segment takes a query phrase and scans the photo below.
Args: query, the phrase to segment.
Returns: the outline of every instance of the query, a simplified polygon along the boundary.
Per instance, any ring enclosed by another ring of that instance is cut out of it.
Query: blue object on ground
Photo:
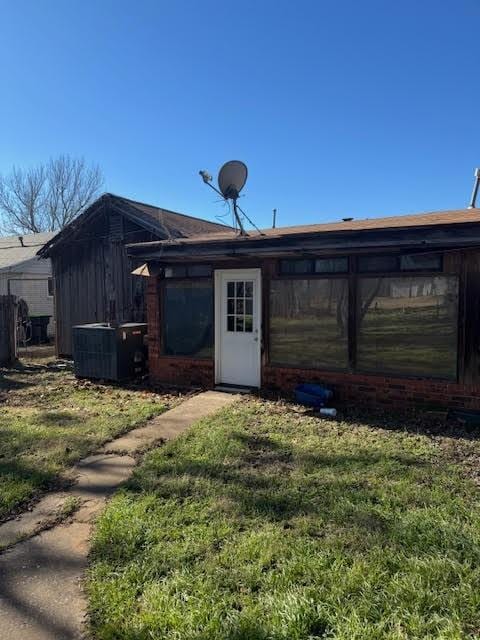
[[[321,385],[309,383],[299,384],[295,389],[295,397],[298,403],[309,406],[318,408],[323,406],[333,395],[332,391]]]

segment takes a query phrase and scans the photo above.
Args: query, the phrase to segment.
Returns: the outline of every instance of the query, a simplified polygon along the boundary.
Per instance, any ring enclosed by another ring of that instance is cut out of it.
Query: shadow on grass
[[[73,414],[67,411],[41,411],[35,418],[36,422],[41,425],[51,427],[63,428],[73,423],[77,426],[81,418],[78,414]]]
[[[295,526],[295,518],[312,517],[312,536],[324,535],[321,529],[328,524],[339,530],[350,530],[356,540],[367,534],[380,535],[383,540],[390,538],[403,545],[394,513],[381,508],[384,499],[383,490],[388,483],[396,483],[408,478],[413,486],[417,486],[423,507],[428,505],[429,498],[427,493],[422,494],[422,484],[427,476],[433,484],[437,470],[428,462],[411,456],[394,453],[361,452],[354,454],[298,453],[288,445],[280,445],[269,437],[233,432],[230,436],[241,442],[245,449],[229,465],[191,458],[177,451],[158,464],[158,460],[146,463],[143,470],[126,485],[132,492],[153,491],[162,498],[182,501],[189,498],[217,500],[221,503],[231,504],[239,517],[258,519],[283,525],[286,530]],[[408,511],[408,500],[403,509]],[[412,550],[412,539],[408,547]]]

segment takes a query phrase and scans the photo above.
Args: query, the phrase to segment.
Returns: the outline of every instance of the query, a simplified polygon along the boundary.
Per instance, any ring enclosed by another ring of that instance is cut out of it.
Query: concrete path
[[[80,462],[73,470],[77,482],[68,490],[48,495],[30,512],[0,526],[0,547],[12,546],[0,556],[0,639],[17,640],[77,640],[85,637],[84,624],[86,605],[82,591],[82,580],[87,561],[90,537],[95,517],[101,512],[109,495],[130,476],[135,465],[134,455],[145,450],[156,443],[175,438],[199,419],[209,416],[234,402],[238,396],[211,391],[189,398],[178,406],[151,420],[146,426],[136,429],[108,444],[98,453]],[[67,505],[75,505],[76,511],[65,523],[57,524]]]

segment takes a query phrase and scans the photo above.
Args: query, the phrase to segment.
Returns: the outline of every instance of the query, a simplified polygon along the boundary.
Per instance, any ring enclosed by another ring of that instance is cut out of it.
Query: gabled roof
[[[8,269],[34,258],[40,249],[57,234],[54,232],[47,232],[45,233],[31,234],[20,236],[12,236],[0,238],[0,270]]]
[[[204,236],[214,232],[223,232],[231,228],[222,224],[194,217],[186,214],[175,212],[156,206],[132,200],[110,193],[106,193],[89,206],[86,210],[62,230],[55,235],[39,253],[43,257],[47,257],[52,250],[56,249],[107,207],[111,210],[124,216],[158,237],[160,239],[171,239],[183,237],[188,237],[198,234]]]

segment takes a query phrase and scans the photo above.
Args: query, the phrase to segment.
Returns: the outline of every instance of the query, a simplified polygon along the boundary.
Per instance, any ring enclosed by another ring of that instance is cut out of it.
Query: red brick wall
[[[445,407],[480,409],[480,386],[466,385],[442,381],[420,380],[357,374],[337,373],[267,366],[263,370],[262,384],[266,388],[283,392],[291,392],[297,384],[307,381],[324,383],[334,390],[336,400],[342,404],[355,404],[371,406],[390,407],[396,409],[404,409],[408,407],[428,408]]]

